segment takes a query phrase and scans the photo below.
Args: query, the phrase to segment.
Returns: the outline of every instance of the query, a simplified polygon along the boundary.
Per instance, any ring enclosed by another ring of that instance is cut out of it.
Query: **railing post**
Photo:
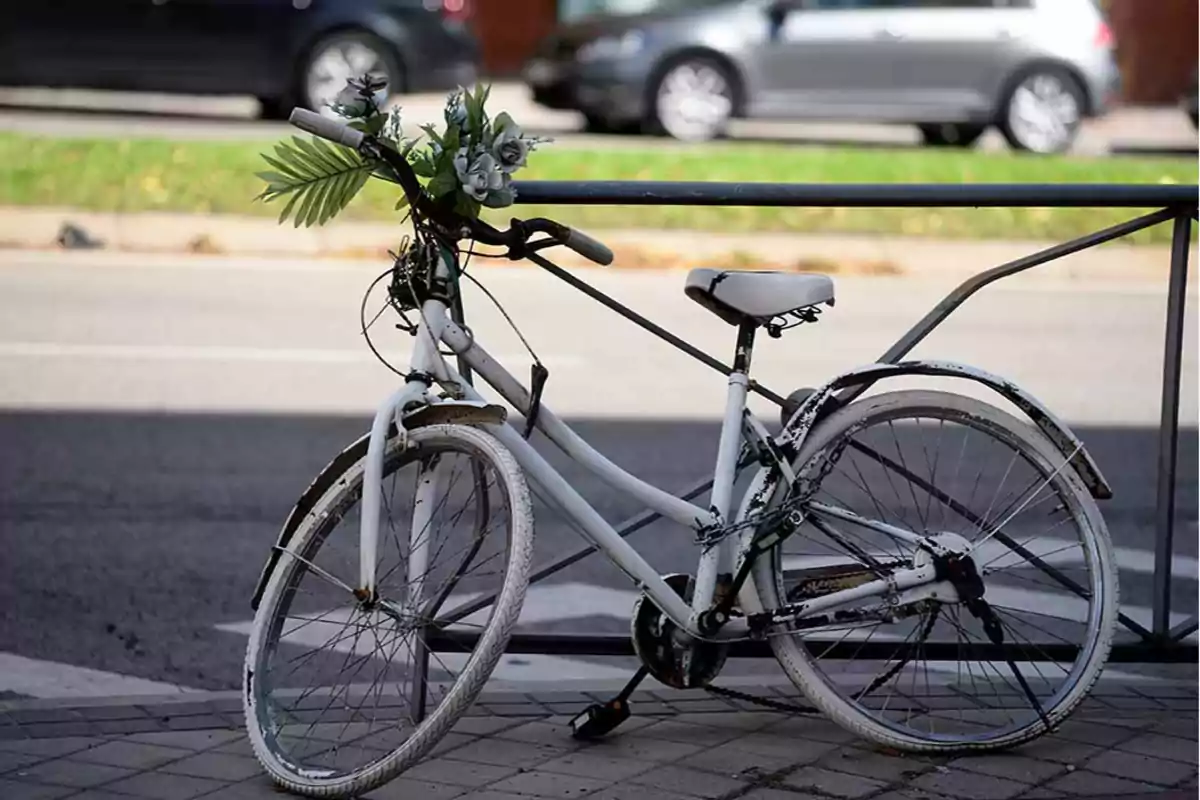
[[[1170,631],[1171,588],[1174,524],[1175,491],[1179,420],[1178,413],[1181,382],[1182,355],[1188,259],[1192,219],[1190,209],[1181,209],[1174,222],[1168,296],[1161,408],[1156,517],[1156,548],[1153,605],[1153,632],[1160,643],[1166,645]]]

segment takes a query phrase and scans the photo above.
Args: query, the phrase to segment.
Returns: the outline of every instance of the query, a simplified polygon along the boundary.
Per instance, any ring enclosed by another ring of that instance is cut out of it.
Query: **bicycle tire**
[[[970,397],[938,391],[904,390],[865,398],[835,412],[811,431],[793,464],[798,474],[810,460],[836,448],[837,441],[877,420],[895,420],[908,414],[953,420],[1008,441],[1046,473],[1059,468],[1053,480],[1073,507],[1068,511],[1080,526],[1089,570],[1094,569],[1093,587],[1099,599],[1088,627],[1087,642],[1080,646],[1082,661],[1070,674],[1074,676],[1068,689],[1057,696],[1053,706],[1031,722],[992,736],[980,735],[960,739],[916,735],[874,718],[864,706],[842,693],[820,667],[798,635],[779,635],[769,638],[774,655],[788,678],[817,708],[842,727],[864,739],[889,748],[918,753],[984,752],[1008,749],[1041,736],[1070,715],[1090,691],[1107,660],[1115,630],[1119,587],[1110,537],[1100,509],[1071,466],[1060,467],[1064,456],[1039,429],[996,407]],[[785,602],[782,542],[757,559],[740,597],[748,613],[773,610]],[[777,504],[784,490],[776,486],[765,512]],[[765,469],[746,493],[748,499],[766,478]],[[745,503],[739,514],[748,513]]]
[[[341,775],[317,777],[318,770],[303,767],[277,750],[276,734],[264,723],[269,707],[264,701],[263,655],[280,642],[281,618],[286,618],[291,599],[284,597],[292,575],[302,563],[298,558],[282,555],[272,570],[255,617],[246,653],[243,707],[249,738],[256,758],[275,783],[295,793],[321,798],[352,797],[379,787],[415,765],[435,747],[478,696],[504,651],[522,607],[528,582],[533,543],[533,510],[527,483],[513,455],[490,433],[471,425],[433,425],[408,432],[406,449],[393,436],[385,449],[385,476],[429,452],[449,450],[470,455],[494,470],[508,503],[507,560],[501,589],[470,656],[439,704],[418,723],[405,743],[357,769]],[[298,526],[287,547],[290,552],[305,555],[314,544],[319,550],[301,557],[314,560],[330,535],[328,525],[333,516],[340,520],[350,508],[360,506],[365,454],[330,481],[319,477],[316,484],[328,486]]]

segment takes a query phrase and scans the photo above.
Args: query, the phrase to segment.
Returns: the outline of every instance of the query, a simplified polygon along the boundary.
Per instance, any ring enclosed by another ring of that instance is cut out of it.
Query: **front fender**
[[[286,548],[302,522],[319,500],[347,470],[368,454],[370,435],[365,434],[338,454],[318,475],[300,497],[289,514],[269,554],[251,598],[251,609],[257,610],[271,574],[280,557],[280,548]],[[443,400],[436,403],[421,406],[403,417],[405,428],[411,430],[429,425],[453,423],[464,424],[503,424],[508,414],[502,407],[468,400]],[[394,423],[389,426],[387,437],[392,438],[397,431]]]
[[[988,386],[1017,406],[1055,445],[1065,458],[1074,452],[1069,461],[1095,499],[1110,499],[1113,495],[1112,488],[1079,438],[1041,402],[1012,382],[990,373],[967,365],[944,361],[908,361],[894,364],[873,364],[857,368],[836,377],[809,395],[788,418],[779,437],[779,442],[798,446],[813,427],[822,417],[838,407],[836,393],[846,389],[864,390],[882,379],[913,375],[948,377],[970,380]]]

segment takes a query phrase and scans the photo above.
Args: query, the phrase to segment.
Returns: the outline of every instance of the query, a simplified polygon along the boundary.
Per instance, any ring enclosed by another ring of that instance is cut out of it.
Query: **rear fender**
[[[297,501],[286,520],[264,566],[251,599],[252,610],[257,610],[271,574],[279,559],[282,548],[286,548],[302,522],[321,498],[347,470],[368,454],[370,435],[365,434],[338,454],[318,475]],[[504,407],[467,400],[445,400],[437,403],[420,406],[402,417],[405,428],[409,431],[435,424],[503,424],[508,416]],[[397,427],[391,424],[387,435],[389,440],[397,434]]]
[[[1013,403],[1043,432],[1070,463],[1095,499],[1110,499],[1113,495],[1112,488],[1100,471],[1098,466],[1079,438],[1041,402],[1012,382],[998,376],[970,366],[948,361],[908,361],[895,364],[875,364],[861,367],[838,376],[808,396],[790,416],[778,438],[779,444],[798,449],[817,422],[840,406],[835,393],[847,389],[861,391],[886,378],[917,375],[966,379],[989,387]]]

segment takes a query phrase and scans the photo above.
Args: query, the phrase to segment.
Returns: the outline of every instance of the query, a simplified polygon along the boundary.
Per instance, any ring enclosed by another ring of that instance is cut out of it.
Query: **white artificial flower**
[[[465,128],[468,114],[462,90],[460,89],[450,94],[448,98],[444,113],[447,124],[461,129]]]
[[[402,117],[401,108],[398,106],[389,109],[380,135],[385,139],[395,143],[400,142],[403,138]]]
[[[491,192],[504,188],[505,184],[504,175],[492,154],[485,152],[478,154],[472,160],[468,154],[466,148],[462,148],[453,161],[459,181],[466,193],[474,199],[481,202],[487,199]]]
[[[375,108],[382,108],[387,99],[387,93],[383,90],[376,91],[370,98],[364,97],[357,86],[349,84],[338,95],[331,107],[338,114],[346,118],[361,118],[367,115],[373,102]]]
[[[524,137],[521,128],[509,118],[497,132],[492,145],[492,152],[501,169],[506,175],[510,175],[520,168],[525,166],[530,148],[530,141]]]

